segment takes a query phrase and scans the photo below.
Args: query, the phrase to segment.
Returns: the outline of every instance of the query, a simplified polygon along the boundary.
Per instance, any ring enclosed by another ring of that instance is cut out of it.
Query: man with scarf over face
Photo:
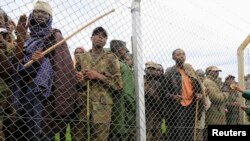
[[[54,133],[59,132],[66,127],[67,123],[61,119],[67,119],[73,112],[73,107],[75,90],[74,85],[76,81],[74,75],[74,71],[72,62],[68,48],[65,43],[47,55],[43,56],[42,52],[63,38],[59,30],[52,29],[52,11],[51,6],[47,3],[39,0],[35,5],[33,10],[28,19],[30,32],[29,37],[25,42],[23,52],[23,57],[19,62],[17,67],[18,75],[14,77],[16,84],[13,90],[14,90],[14,105],[21,120],[18,122],[21,133],[24,137],[18,137],[16,138],[32,141],[42,140],[40,138],[42,130],[43,114],[45,107],[45,103],[49,107],[46,113],[46,123],[54,124],[45,132],[47,140],[52,140]],[[33,59],[35,62],[30,66],[26,68],[22,65]],[[59,123],[61,127],[58,127]],[[56,123],[54,118],[56,118]]]

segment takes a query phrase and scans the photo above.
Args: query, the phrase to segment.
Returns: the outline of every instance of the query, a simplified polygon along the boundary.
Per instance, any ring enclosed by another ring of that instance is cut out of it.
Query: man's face
[[[163,69],[161,65],[157,65],[156,73],[158,76],[163,75],[164,71],[163,73]]]
[[[205,73],[197,73],[197,75],[201,81],[203,81],[205,77]]]
[[[173,55],[173,59],[175,60],[176,64],[183,64],[185,62],[186,58],[185,52],[183,50],[179,49],[178,50],[177,49]]]
[[[108,38],[104,36],[102,32],[100,32],[96,34],[91,37],[92,42],[93,46],[99,48],[103,48],[105,46],[107,39]]]
[[[219,71],[210,71],[210,75],[214,77],[214,78],[218,78],[219,76]]]
[[[126,55],[126,53],[127,53],[125,48],[123,47],[121,47],[121,49],[120,47],[118,51],[121,57],[121,58],[125,59]]]
[[[126,55],[125,62],[125,63],[131,67],[133,67],[133,58],[128,55]]]
[[[145,69],[145,71],[146,75],[151,76],[156,76],[157,74],[157,69],[153,67],[149,67]]]
[[[46,12],[41,10],[34,10],[33,13],[34,20],[39,24],[44,23],[46,23],[49,18],[50,15]]]
[[[226,78],[225,84],[229,85],[233,83],[234,82],[235,82],[234,78],[228,78],[227,80]]]
[[[75,57],[79,56],[81,54],[85,52],[81,49],[79,48],[78,48],[74,50],[76,51],[74,53]]]

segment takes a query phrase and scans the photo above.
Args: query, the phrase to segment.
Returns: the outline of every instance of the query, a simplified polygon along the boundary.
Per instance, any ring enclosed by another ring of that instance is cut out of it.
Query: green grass
[[[72,141],[71,134],[70,135],[71,131],[69,123],[68,126],[66,130],[66,141]],[[58,133],[56,134],[55,135],[55,141],[60,141],[60,134]]]
[[[69,123],[66,130],[66,140],[64,141],[72,141],[71,135],[70,132],[71,134],[71,129]],[[165,134],[167,132],[167,128],[165,119],[162,119],[161,130],[162,134]],[[55,141],[60,141],[60,134],[58,133],[56,134],[55,135]]]
[[[162,119],[161,128],[161,133],[164,134],[167,132],[167,128],[165,119]]]

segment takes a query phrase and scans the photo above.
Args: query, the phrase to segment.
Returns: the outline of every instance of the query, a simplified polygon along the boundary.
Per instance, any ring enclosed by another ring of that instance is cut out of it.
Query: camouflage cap
[[[100,33],[102,33],[105,38],[109,37],[108,36],[108,34],[106,30],[102,27],[98,27],[94,29],[92,33],[92,36],[96,35]]]
[[[148,68],[152,67],[153,68],[157,69],[158,65],[154,62],[153,61],[149,61],[145,63],[145,67]]]
[[[126,50],[127,51],[128,51],[126,47],[126,42],[119,40],[111,40],[110,44],[110,48],[112,52],[120,48],[125,48]]]
[[[210,66],[206,68],[206,73],[210,71],[222,71],[222,70],[215,66]]]

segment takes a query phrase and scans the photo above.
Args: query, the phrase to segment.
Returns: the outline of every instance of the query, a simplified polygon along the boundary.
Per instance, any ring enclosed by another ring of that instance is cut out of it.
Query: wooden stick
[[[45,55],[53,50],[69,39],[78,33],[82,30],[95,22],[100,19],[106,16],[115,11],[115,9],[112,9],[112,10],[96,18],[80,28],[76,31],[71,34],[62,40],[58,42],[54,45],[49,48],[42,53],[44,55]],[[34,60],[31,60],[24,65],[25,68],[29,66],[33,63],[34,63]]]
[[[87,80],[87,141],[90,141],[90,89],[89,80]]]
[[[196,103],[195,112],[195,121],[194,125],[195,123],[194,128],[194,141],[198,140],[197,139],[197,126],[198,122],[197,124],[198,120],[198,110],[199,106],[197,105],[199,105],[199,101],[197,99]]]

